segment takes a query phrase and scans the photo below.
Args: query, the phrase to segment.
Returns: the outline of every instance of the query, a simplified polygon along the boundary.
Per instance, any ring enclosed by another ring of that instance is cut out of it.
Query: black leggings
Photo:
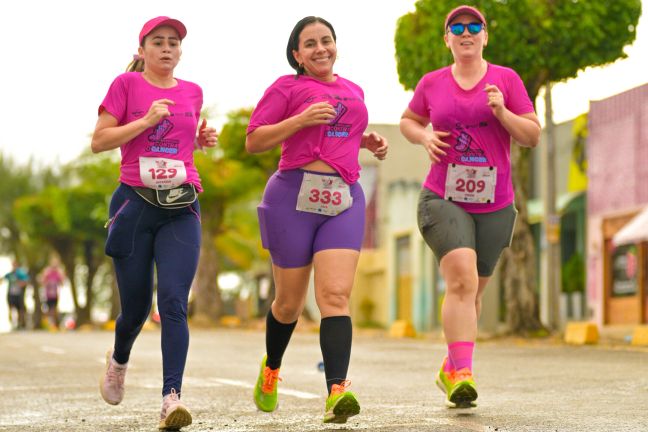
[[[160,311],[164,384],[162,394],[169,394],[172,388],[180,392],[189,343],[189,333],[187,323],[187,305],[189,292],[197,267],[201,243],[200,212],[198,200],[188,207],[172,210],[158,208],[146,202],[128,186],[121,184],[113,195],[110,207],[111,219],[105,253],[113,257],[121,303],[121,313],[116,322],[114,356],[115,360],[122,364],[127,362],[134,342],[151,311],[154,276],[154,264],[157,271],[157,304]]]

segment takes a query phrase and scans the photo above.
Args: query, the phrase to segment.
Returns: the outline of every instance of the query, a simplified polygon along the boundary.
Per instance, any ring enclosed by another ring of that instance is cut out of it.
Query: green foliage
[[[15,201],[22,196],[30,194],[37,189],[37,177],[34,171],[30,167],[30,165],[22,166],[11,158],[4,155],[0,154],[0,192],[1,199],[0,204],[0,253],[21,255],[20,248],[20,231],[13,209]]]
[[[518,72],[524,81],[531,99],[535,100],[539,89],[547,81],[556,82],[575,77],[578,71],[590,66],[598,66],[626,57],[622,49],[636,38],[636,27],[641,11],[641,0],[480,0],[473,3],[484,13],[488,23],[489,42],[483,55],[488,61],[512,68]],[[408,89],[413,89],[425,73],[452,63],[452,55],[443,40],[443,24],[448,11],[465,2],[452,0],[419,0],[416,4],[416,11],[406,14],[399,19],[395,36],[397,67],[401,84]]]
[[[588,117],[586,112],[574,119],[572,131],[574,138],[572,149],[572,159],[579,169],[581,173],[585,174],[587,171],[587,151],[586,142],[588,134]]]
[[[254,260],[266,256],[261,250],[256,215],[256,205],[269,176],[276,168],[280,154],[278,148],[260,155],[250,155],[245,149],[246,131],[252,110],[247,108],[234,111],[228,114],[228,120],[219,135],[219,143],[217,148],[205,154],[196,154],[195,161],[200,174],[204,190],[200,197],[204,234],[210,237],[218,251],[224,269],[242,269],[249,268]]]
[[[585,266],[583,256],[578,253],[574,253],[562,267],[561,275],[562,279],[562,290],[564,293],[583,292],[585,288]]]

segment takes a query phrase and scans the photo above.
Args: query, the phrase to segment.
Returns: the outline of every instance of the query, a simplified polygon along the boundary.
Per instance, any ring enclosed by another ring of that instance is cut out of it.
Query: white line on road
[[[66,351],[60,348],[48,346],[41,346],[41,351],[48,353],[56,354],[61,355],[66,353]]]
[[[252,389],[255,385],[243,381],[220,378],[207,378],[185,377],[183,381],[197,387],[200,386],[219,385],[225,385]],[[312,393],[305,392],[283,388],[279,388],[278,391],[279,394],[291,396],[303,399],[315,399],[320,398],[320,396]]]

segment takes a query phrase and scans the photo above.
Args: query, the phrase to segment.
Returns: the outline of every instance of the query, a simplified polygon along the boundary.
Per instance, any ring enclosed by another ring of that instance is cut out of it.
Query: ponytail
[[[126,67],[126,72],[143,72],[144,70],[144,60],[141,56],[137,55],[133,55],[133,58],[130,64]]]

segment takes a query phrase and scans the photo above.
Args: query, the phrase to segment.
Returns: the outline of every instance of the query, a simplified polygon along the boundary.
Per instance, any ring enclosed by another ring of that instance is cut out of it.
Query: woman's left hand
[[[504,104],[504,99],[503,95],[497,86],[487,83],[484,88],[484,91],[487,92],[488,100],[488,104],[491,108],[493,113],[497,118],[501,114],[505,107]]]
[[[388,150],[388,143],[386,139],[380,135],[375,132],[371,132],[371,133],[363,135],[361,147],[365,148],[372,152],[377,159],[381,160],[385,160]]]
[[[214,147],[218,142],[218,134],[215,128],[207,127],[207,120],[203,119],[201,126],[200,126],[196,142],[198,148],[202,149],[206,147]]]

